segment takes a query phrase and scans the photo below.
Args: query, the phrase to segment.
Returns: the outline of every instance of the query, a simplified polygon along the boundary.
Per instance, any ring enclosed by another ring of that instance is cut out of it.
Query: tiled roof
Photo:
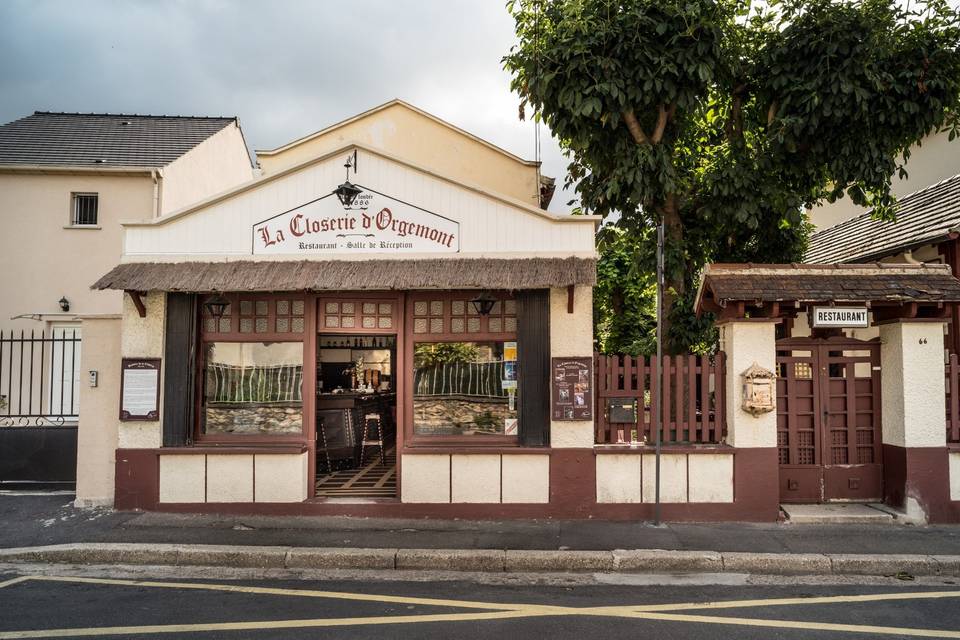
[[[236,120],[228,117],[196,117],[35,112],[34,114],[0,126],[0,165],[91,166],[118,167],[162,167],[172,162],[206,139]]]
[[[945,239],[952,231],[960,231],[960,174],[903,197],[898,201],[896,222],[882,222],[871,218],[872,210],[832,227],[817,232],[811,236],[809,248],[803,260],[808,263],[828,263],[862,261],[879,258],[921,245]]]
[[[952,276],[949,265],[914,265],[869,263],[865,264],[811,265],[782,265],[716,264],[707,266],[698,295],[698,307],[705,297],[721,305],[729,301],[759,302],[835,302],[839,303],[866,302],[960,302],[960,281]]]

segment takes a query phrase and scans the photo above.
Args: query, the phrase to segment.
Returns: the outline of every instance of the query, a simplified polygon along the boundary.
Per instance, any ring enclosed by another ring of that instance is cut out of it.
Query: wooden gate
[[[802,338],[783,339],[777,342],[777,419],[781,501],[791,503],[813,503],[835,501],[878,501],[882,499],[882,470],[880,380],[880,345],[878,340],[865,341],[842,337],[824,339]]]

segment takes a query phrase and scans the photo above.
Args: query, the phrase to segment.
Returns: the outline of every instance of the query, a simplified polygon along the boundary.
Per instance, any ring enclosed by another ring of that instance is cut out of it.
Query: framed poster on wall
[[[133,358],[124,358],[122,362],[120,416],[121,421],[155,421],[159,419],[160,371],[161,359]]]
[[[592,358],[588,357],[556,358],[552,358],[551,381],[552,419],[556,421],[584,421],[593,419],[593,381]]]

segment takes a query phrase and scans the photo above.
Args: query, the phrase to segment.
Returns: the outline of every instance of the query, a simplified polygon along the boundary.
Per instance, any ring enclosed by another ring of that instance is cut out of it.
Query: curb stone
[[[895,575],[901,572],[914,576],[960,576],[960,555],[891,554],[883,555],[855,554],[789,554],[642,549],[612,551],[456,549],[300,548],[281,546],[247,546],[115,543],[74,543],[56,545],[0,549],[0,563],[96,564],[103,565],[219,566],[243,568],[425,570],[499,573],[508,572],[552,572],[693,573],[745,573],[775,575]]]
[[[723,561],[720,553],[711,551],[661,550],[618,550],[613,550],[614,570],[624,572],[665,573],[718,573],[723,571]]]
[[[940,575],[941,565],[932,556],[920,555],[892,554],[874,556],[851,554],[828,554],[832,567],[832,574],[893,575],[904,572],[913,576],[920,575]]]
[[[832,573],[832,565],[829,557],[822,554],[809,554],[805,553],[791,554],[736,552],[727,552],[722,554],[724,572],[789,575],[816,574],[824,575]]]
[[[503,572],[505,568],[505,552],[501,550],[450,550],[418,549],[398,549],[396,555],[396,570],[435,570],[442,567],[446,570],[455,571],[488,572]]]

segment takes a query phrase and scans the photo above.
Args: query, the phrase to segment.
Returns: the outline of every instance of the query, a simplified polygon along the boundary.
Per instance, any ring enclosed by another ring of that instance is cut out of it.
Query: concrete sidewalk
[[[76,543],[143,543],[345,548],[543,550],[576,550],[653,549],[691,551],[815,554],[912,554],[949,555],[960,553],[960,526],[919,527],[896,524],[864,525],[820,525],[720,523],[673,523],[658,527],[642,522],[516,520],[512,521],[411,520],[317,517],[230,516],[119,512],[105,509],[75,509],[70,495],[45,495],[33,496],[0,494],[0,548]]]
[[[917,527],[898,524],[817,525],[724,523],[673,523],[657,527],[642,522],[401,520],[334,517],[291,517],[200,515],[118,512],[107,509],[76,509],[70,495],[0,495],[0,563],[44,563],[248,567],[263,568],[376,569],[505,572],[753,573],[762,574],[830,574],[960,576],[960,526]]]

